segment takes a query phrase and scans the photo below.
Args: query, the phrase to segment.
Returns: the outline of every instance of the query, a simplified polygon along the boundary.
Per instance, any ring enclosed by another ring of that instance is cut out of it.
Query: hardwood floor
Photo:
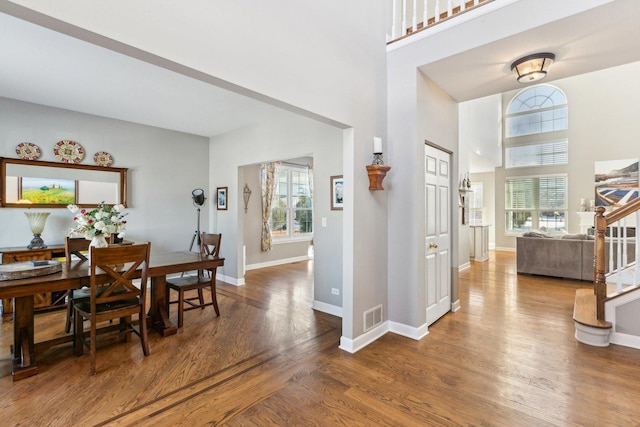
[[[70,346],[59,346],[39,357],[40,374],[13,384],[9,371],[9,346],[12,340],[11,323],[0,324],[0,414],[2,425],[154,425],[346,425],[441,426],[470,425],[521,426],[557,425],[614,426],[638,425],[640,412],[640,351],[623,347],[595,348],[575,342],[572,315],[575,289],[589,287],[589,283],[516,274],[514,253],[492,252],[489,262],[472,262],[472,268],[460,274],[460,311],[445,316],[429,328],[429,335],[419,342],[390,333],[354,355],[338,350],[341,319],[311,310],[313,263],[305,262],[248,272],[244,288],[218,283],[221,318],[215,318],[212,308],[185,312],[185,324],[176,336],[164,338],[150,331],[151,356],[144,358],[138,341],[104,346],[97,351],[98,375],[89,377],[89,356],[74,357]],[[63,333],[64,312],[41,314],[35,324],[39,339]],[[174,306],[171,317],[175,323],[177,314]]]

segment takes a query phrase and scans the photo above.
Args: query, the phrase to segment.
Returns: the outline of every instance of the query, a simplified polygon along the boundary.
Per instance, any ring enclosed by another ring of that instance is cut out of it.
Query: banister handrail
[[[600,207],[596,208],[596,214],[594,220],[595,231],[594,254],[594,292],[596,296],[596,312],[598,320],[605,321],[605,301],[607,297],[607,289],[605,272],[607,263],[606,256],[606,249],[605,236],[607,227],[619,221],[636,212],[640,211],[640,197],[636,199],[605,215],[605,207]]]

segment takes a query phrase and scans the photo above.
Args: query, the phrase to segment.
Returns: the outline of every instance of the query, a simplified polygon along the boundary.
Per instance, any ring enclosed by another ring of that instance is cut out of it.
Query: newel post
[[[606,265],[605,252],[605,233],[607,226],[607,220],[604,215],[605,209],[604,207],[599,207],[596,209],[595,222],[595,245],[594,249],[595,265],[595,275],[594,292],[596,296],[597,306],[597,319],[603,321],[605,320],[604,306],[606,295],[606,288],[605,269]]]

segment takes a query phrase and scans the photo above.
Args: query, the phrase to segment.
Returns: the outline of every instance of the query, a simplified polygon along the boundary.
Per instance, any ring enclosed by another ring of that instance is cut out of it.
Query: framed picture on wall
[[[330,191],[331,199],[331,210],[343,210],[343,185],[344,183],[342,174],[337,176],[330,176],[330,183],[331,187]]]
[[[218,187],[217,190],[217,194],[216,198],[217,202],[217,210],[227,210],[227,193],[228,187]]]

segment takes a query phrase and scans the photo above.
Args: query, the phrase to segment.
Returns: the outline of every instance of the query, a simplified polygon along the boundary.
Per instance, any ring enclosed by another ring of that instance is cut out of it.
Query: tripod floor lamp
[[[189,251],[192,251],[194,242],[198,241],[197,242],[198,251],[201,243],[200,222],[200,216],[201,206],[203,206],[206,200],[204,190],[197,188],[192,191],[192,198],[193,204],[197,209],[197,227],[195,232],[191,240]]]

